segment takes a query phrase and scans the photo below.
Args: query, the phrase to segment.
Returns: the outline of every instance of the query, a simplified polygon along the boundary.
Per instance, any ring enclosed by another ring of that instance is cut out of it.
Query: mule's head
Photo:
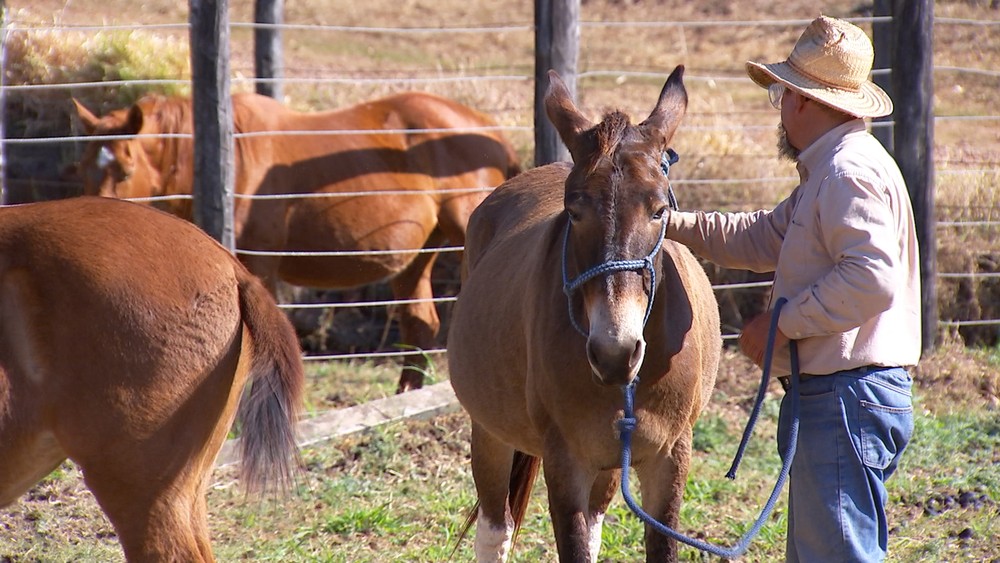
[[[679,65],[666,81],[653,112],[641,123],[633,125],[627,115],[618,111],[608,113],[601,122],[594,124],[576,108],[566,87],[555,72],[549,71],[550,84],[545,101],[546,111],[571,155],[574,164],[565,184],[564,206],[567,220],[564,265],[568,281],[567,291],[575,316],[574,322],[587,334],[587,356],[597,382],[609,385],[622,385],[631,382],[641,366],[645,351],[643,332],[648,307],[655,292],[654,283],[660,279],[661,259],[659,249],[668,207],[668,181],[661,167],[661,160],[687,108],[687,96],[682,79],[684,67]]]
[[[153,138],[139,138],[135,136],[159,133],[156,121],[145,117],[145,108],[137,104],[128,109],[115,110],[100,118],[92,113],[77,100],[73,99],[77,114],[86,134],[94,136],[120,136],[120,138],[95,140],[88,143],[77,167],[78,173],[82,176],[85,195],[97,195],[106,197],[127,198],[147,197],[164,194],[162,173],[151,161],[160,151],[161,140]]]

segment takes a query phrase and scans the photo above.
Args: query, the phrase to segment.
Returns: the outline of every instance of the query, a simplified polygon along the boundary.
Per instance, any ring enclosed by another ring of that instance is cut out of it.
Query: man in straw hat
[[[911,381],[907,369],[919,361],[921,332],[918,248],[909,196],[895,161],[867,130],[864,119],[891,114],[893,104],[885,92],[867,79],[873,63],[873,47],[865,32],[850,23],[820,16],[805,29],[787,60],[775,64],[746,63],[749,78],[768,91],[772,105],[780,110],[779,153],[796,162],[801,183],[772,210],[747,213],[673,212],[668,219],[667,237],[684,243],[696,253],[725,267],[774,272],[772,299],[787,298],[778,320],[773,371],[787,388],[789,369],[788,339],[797,340],[801,367],[799,440],[790,475],[787,561],[836,562],[883,560],[887,552],[886,479],[893,473],[913,431]],[[762,365],[770,318],[770,312],[747,322],[739,339],[741,350],[758,365]],[[791,406],[787,394],[782,401],[778,433],[779,451],[785,451]]]

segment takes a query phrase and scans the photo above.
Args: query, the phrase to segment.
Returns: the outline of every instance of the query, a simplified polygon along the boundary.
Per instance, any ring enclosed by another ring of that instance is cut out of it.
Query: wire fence
[[[310,88],[347,86],[365,93],[421,87],[446,91],[459,88],[485,112],[500,115],[496,129],[516,138],[515,143],[525,146],[533,130],[532,109],[525,96],[507,97],[504,92],[530,90],[533,76],[529,57],[502,65],[474,65],[449,69],[420,67],[327,75],[328,68],[286,67],[284,77],[273,80],[287,86]],[[939,270],[943,300],[962,293],[997,295],[1000,266],[992,244],[1000,221],[1000,206],[995,186],[999,185],[997,154],[961,144],[936,148],[935,156],[939,185],[950,186],[949,194],[974,184],[983,201],[940,202],[948,217],[937,224],[944,243],[956,245],[968,254],[966,271]],[[774,203],[775,193],[786,192],[798,179],[786,173],[759,174],[759,168],[734,163],[774,158],[768,151],[750,148],[738,153],[712,149],[711,143],[692,147],[684,158],[697,166],[688,175],[680,168],[674,185],[692,193],[697,207],[731,209],[766,207]],[[262,27],[277,28],[289,38],[298,33],[364,35],[420,41],[429,36],[441,42],[464,37],[512,40],[529,44],[534,24],[527,22],[490,25],[428,26],[367,26],[233,22],[230,28],[247,31]],[[629,64],[614,51],[597,49],[589,58],[586,39],[582,45],[579,91],[582,106],[615,98],[622,84],[662,84],[669,71],[638,68],[651,63]],[[694,104],[681,131],[702,140],[730,133],[754,136],[750,146],[762,146],[756,140],[774,130],[776,118],[755,103]],[[581,33],[613,31],[618,34],[645,31],[728,34],[739,28],[797,30],[810,21],[798,19],[736,21],[581,21]],[[188,23],[48,26],[18,21],[16,13],[4,23],[4,44],[17,34],[139,32],[150,34],[184,34],[189,28]],[[53,92],[66,94],[120,87],[187,86],[189,79],[179,78],[102,80],[58,83],[3,84],[4,96]],[[445,306],[456,299],[452,295],[423,300],[370,299],[354,302],[283,303],[285,309],[389,308],[423,301]],[[684,77],[702,93],[718,90],[718,84],[743,84],[747,81],[739,66],[694,69]],[[970,131],[969,138],[989,137],[996,128],[1000,115],[935,114],[935,128],[959,127]],[[239,255],[326,256],[371,255],[389,253],[460,252],[459,246],[388,251],[352,251],[307,252],[291,249],[280,252],[236,247]],[[62,135],[47,136],[29,134],[2,139],[6,146],[64,144],[78,152],[86,142],[115,140],[115,136]],[[957,76],[995,90],[1000,70],[944,64],[935,67],[935,75]],[[443,349],[408,350],[308,355],[309,360],[376,358],[444,353]],[[1000,320],[980,306],[984,318],[942,318],[939,325],[945,330],[973,328],[995,330]],[[335,194],[288,194],[236,197],[256,199],[363,197],[402,193],[406,190],[374,190]],[[717,292],[767,292],[769,281],[715,281]],[[1000,21],[937,17],[935,27],[997,28]],[[248,89],[263,80],[247,76],[246,61],[234,60],[233,87]],[[280,135],[356,135],[368,130],[282,131]],[[847,18],[863,26],[886,18]],[[139,198],[147,202],[191,197],[175,196]],[[275,133],[237,133],[236,138]],[[468,186],[457,191],[483,190],[481,186]],[[684,36],[685,50],[696,40]],[[892,122],[877,122],[873,127],[890,127]],[[730,330],[723,338],[734,339],[737,332]],[[186,135],[157,135],[172,139]],[[708,171],[698,176],[699,165]]]

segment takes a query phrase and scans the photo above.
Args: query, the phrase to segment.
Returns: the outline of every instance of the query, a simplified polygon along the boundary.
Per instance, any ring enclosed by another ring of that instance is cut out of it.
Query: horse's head
[[[610,385],[621,385],[631,382],[641,366],[645,351],[643,330],[661,270],[660,248],[668,205],[668,182],[660,163],[687,107],[687,94],[682,82],[683,66],[678,66],[669,77],[651,114],[641,124],[633,125],[627,115],[617,111],[608,113],[600,123],[594,124],[576,108],[566,87],[556,73],[549,72],[550,83],[545,102],[547,113],[573,157],[574,165],[566,181],[564,202],[566,221],[564,260],[564,281],[574,325],[587,335],[587,356],[597,382]]]
[[[120,136],[120,138],[94,140],[87,144],[77,168],[84,182],[84,194],[121,198],[149,197],[163,194],[162,172],[151,162],[161,151],[162,140],[154,138],[140,138],[136,135],[152,135],[160,132],[157,121],[146,117],[147,110],[140,102],[127,109],[115,110],[100,118],[92,113],[77,100],[72,99],[81,123],[87,135],[98,136]]]

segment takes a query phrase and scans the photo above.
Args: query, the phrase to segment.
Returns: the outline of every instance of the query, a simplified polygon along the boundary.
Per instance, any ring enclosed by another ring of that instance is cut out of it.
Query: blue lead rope
[[[799,383],[799,365],[796,341],[790,341],[791,369],[791,416],[788,445],[782,457],[782,467],[775,485],[760,515],[751,528],[733,548],[727,548],[704,542],[684,535],[661,523],[642,510],[629,491],[629,470],[631,466],[631,437],[636,425],[634,410],[634,392],[638,377],[624,388],[624,416],[619,422],[620,438],[623,444],[621,485],[623,497],[627,505],[639,518],[662,534],[703,551],[728,559],[733,559],[742,555],[770,515],[788,476],[796,448],[800,420],[798,387]],[[780,297],[773,311],[768,335],[762,379],[753,410],[743,435],[741,443],[727,477],[733,478],[756,422],[768,383],[780,309],[788,300]]]

